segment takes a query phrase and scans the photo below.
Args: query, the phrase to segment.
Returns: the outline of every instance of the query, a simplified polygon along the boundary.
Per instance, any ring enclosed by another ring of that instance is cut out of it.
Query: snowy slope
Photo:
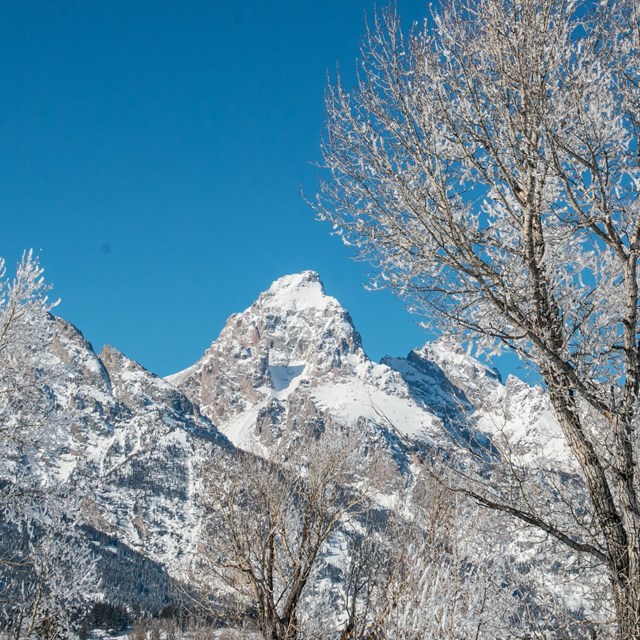
[[[389,446],[398,446],[394,428],[424,439],[436,433],[438,418],[412,401],[410,390],[400,375],[387,366],[371,362],[363,350],[360,336],[355,329],[348,313],[335,298],[326,295],[317,273],[308,271],[279,279],[247,310],[230,318],[220,335],[198,362],[184,372],[169,377],[235,445],[265,455],[283,434],[321,429],[333,422],[368,429],[372,434],[383,432]]]
[[[504,384],[497,371],[484,365],[470,355],[468,351],[448,338],[443,338],[410,353],[406,358],[384,358],[384,362],[401,373],[418,404],[434,412],[449,430],[471,429],[475,434],[485,434],[498,451],[508,447],[511,454],[515,455],[522,464],[531,464],[535,462],[573,464],[573,457],[565,443],[547,397],[541,387],[532,387],[511,374]]]

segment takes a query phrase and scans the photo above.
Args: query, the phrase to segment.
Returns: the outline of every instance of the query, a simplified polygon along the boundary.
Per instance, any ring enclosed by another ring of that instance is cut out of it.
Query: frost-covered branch
[[[327,128],[322,150],[327,172],[316,204],[319,217],[330,222],[346,243],[378,268],[375,284],[392,288],[431,325],[446,332],[457,331],[490,350],[509,348],[524,356],[543,378],[566,442],[580,470],[598,527],[617,601],[620,638],[636,637],[640,629],[640,486],[638,475],[638,396],[640,384],[638,265],[640,254],[640,168],[637,156],[640,54],[638,10],[635,1],[619,0],[596,4],[572,0],[457,0],[440,5],[421,26],[416,24],[406,35],[394,10],[377,17],[365,36],[357,83],[353,90],[344,87],[340,78],[327,89]],[[544,517],[529,523],[544,530],[552,526]],[[563,540],[575,551],[576,537]]]

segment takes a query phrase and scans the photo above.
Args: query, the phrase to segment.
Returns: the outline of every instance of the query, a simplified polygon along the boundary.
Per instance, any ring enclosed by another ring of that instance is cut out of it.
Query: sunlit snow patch
[[[298,364],[300,365],[286,366],[269,365],[268,368],[273,385],[274,390],[278,391],[282,391],[290,386],[293,380],[302,374],[305,368],[305,364]]]

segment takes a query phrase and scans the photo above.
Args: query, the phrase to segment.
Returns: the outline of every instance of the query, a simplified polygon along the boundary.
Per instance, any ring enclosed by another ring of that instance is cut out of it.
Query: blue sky
[[[0,254],[15,263],[24,247],[38,250],[56,296],[63,298],[58,313],[78,326],[97,349],[108,342],[162,376],[193,364],[219,332],[229,314],[246,308],[277,276],[308,269],[318,270],[329,292],[350,310],[370,356],[403,355],[427,338],[416,322],[390,294],[363,290],[368,267],[354,261],[327,226],[317,222],[298,189],[314,194],[323,120],[323,95],[327,72],[334,72],[338,63],[347,80],[352,76],[366,12],[371,15],[375,2],[366,0],[225,0],[125,0],[23,0],[0,2],[0,78],[0,214],[2,223]],[[425,16],[425,1],[398,0],[399,11],[406,23]]]

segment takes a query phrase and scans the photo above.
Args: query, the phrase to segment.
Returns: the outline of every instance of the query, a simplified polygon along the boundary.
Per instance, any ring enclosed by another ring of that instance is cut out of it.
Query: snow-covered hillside
[[[50,316],[52,341],[37,376],[46,381],[44,398],[33,405],[33,417],[20,434],[8,455],[10,464],[4,475],[9,480],[26,473],[47,489],[72,497],[80,522],[85,524],[94,545],[103,558],[103,588],[114,591],[117,599],[151,609],[160,608],[168,603],[169,576],[180,577],[198,532],[199,514],[194,503],[196,466],[232,448],[230,444],[181,392],[163,379],[153,375],[112,347],[106,346],[98,356],[78,330],[66,321]],[[155,576],[155,585],[144,585],[150,572]],[[125,581],[122,573],[131,573]]]
[[[5,477],[10,480],[20,467],[42,484],[74,496],[88,537],[102,558],[103,588],[114,600],[154,611],[169,603],[171,580],[186,580],[201,531],[200,470],[221,466],[212,464],[239,449],[270,458],[286,435],[287,442],[337,426],[356,435],[363,454],[384,461],[384,474],[377,465],[374,496],[381,508],[394,503],[396,494],[410,483],[419,460],[431,451],[457,449],[467,454],[477,448],[498,456],[504,451],[521,463],[541,466],[569,460],[544,392],[510,376],[504,385],[498,373],[472,357],[467,350],[445,338],[410,352],[406,358],[385,357],[380,364],[369,360],[348,312],[325,291],[318,274],[309,271],[280,278],[247,309],[230,317],[221,333],[197,362],[181,372],[162,380],[108,345],[98,355],[73,325],[51,315],[51,340],[37,375],[46,381],[46,403],[39,407],[39,423],[32,433],[38,441],[26,458],[20,446],[10,455]]]

